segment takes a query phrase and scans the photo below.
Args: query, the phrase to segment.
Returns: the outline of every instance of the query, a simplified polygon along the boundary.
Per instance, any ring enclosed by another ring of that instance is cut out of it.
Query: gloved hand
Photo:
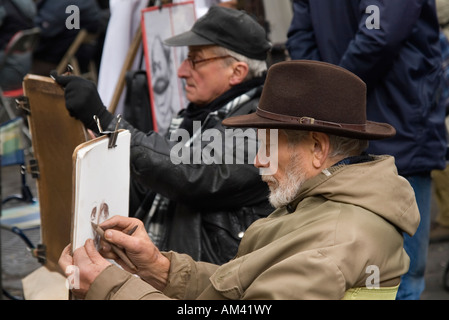
[[[76,76],[57,75],[56,71],[52,71],[51,74],[52,78],[65,89],[65,94],[66,106],[71,116],[82,121],[86,128],[90,129],[95,132],[99,133],[97,125],[93,117],[95,115],[100,119],[100,123],[104,131],[105,130],[113,118],[112,114],[108,112],[101,99],[94,83],[86,79]]]

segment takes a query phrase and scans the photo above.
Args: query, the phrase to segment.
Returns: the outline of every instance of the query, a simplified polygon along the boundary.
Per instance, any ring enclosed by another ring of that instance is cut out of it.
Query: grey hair
[[[369,144],[368,140],[362,140],[358,139],[350,138],[328,134],[329,138],[330,148],[329,158],[333,158],[339,156],[344,158],[361,154],[368,148]],[[309,131],[297,130],[288,130],[284,129],[279,131],[283,132],[286,136],[288,141],[289,147],[292,147],[304,139],[309,135]]]
[[[250,80],[257,77],[262,77],[263,73],[267,71],[267,64],[265,60],[258,60],[249,58],[243,55],[229,49],[219,46],[214,47],[214,52],[218,55],[229,55],[235,58],[239,61],[248,64],[249,70],[248,74],[245,80]]]

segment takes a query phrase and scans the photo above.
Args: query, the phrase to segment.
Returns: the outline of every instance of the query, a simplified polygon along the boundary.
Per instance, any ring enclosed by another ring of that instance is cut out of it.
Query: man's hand
[[[127,256],[138,269],[137,274],[144,280],[159,290],[163,290],[166,286],[170,267],[170,262],[167,258],[163,256],[150,239],[141,220],[119,216],[115,216],[104,222],[99,226],[105,230],[104,236],[106,240],[124,249]],[[91,285],[99,274],[112,264],[104,258],[116,260],[125,270],[132,272],[122,260],[112,251],[109,243],[103,240],[101,242],[101,255],[96,249],[92,239],[88,239],[83,247],[78,248],[71,256],[71,246],[69,245],[64,249],[59,260],[59,265],[67,277],[71,275],[69,267],[74,265],[79,268],[79,278],[80,289],[71,289],[75,296],[82,298],[86,295]],[[132,234],[128,234],[132,230]]]
[[[62,75],[57,75],[55,71],[51,71],[52,78],[60,85],[65,88],[65,94],[66,106],[71,116],[82,121],[85,126],[95,132],[98,133],[97,125],[93,117],[95,115],[99,118],[103,130],[106,130],[106,128],[113,119],[113,115],[108,112],[100,98],[95,83],[78,76]]]
[[[128,257],[138,269],[137,273],[141,278],[149,283],[159,290],[163,290],[166,286],[170,267],[170,261],[165,257],[161,253],[151,241],[145,228],[141,220],[133,218],[129,218],[121,216],[114,216],[101,224],[100,227],[105,230],[105,236],[106,240],[124,249]],[[126,270],[130,271],[126,265],[119,257],[114,254],[107,242],[103,241],[101,243],[102,248],[101,252],[104,257],[113,259],[117,262]],[[127,234],[136,226],[138,228],[130,235]]]
[[[72,293],[78,298],[84,298],[88,291],[91,285],[99,274],[112,264],[103,258],[96,249],[92,239],[88,239],[83,247],[78,248],[71,256],[71,245],[68,245],[63,251],[59,260],[59,265],[67,277],[71,275],[69,266],[75,265],[79,269],[79,288],[72,288]]]

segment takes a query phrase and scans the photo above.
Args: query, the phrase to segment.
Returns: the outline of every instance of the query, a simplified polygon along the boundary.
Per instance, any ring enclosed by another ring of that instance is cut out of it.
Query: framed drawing
[[[196,19],[194,1],[188,1],[180,3],[163,5],[161,9],[158,7],[150,7],[142,10],[142,20],[143,42],[151,103],[152,107],[152,116],[154,129],[160,133],[165,134],[169,127],[172,117],[178,113],[182,108],[186,107],[188,102],[185,96],[183,81],[177,77],[177,70],[186,57],[188,48],[186,47],[168,47],[163,44],[163,40],[183,32],[190,30]]]

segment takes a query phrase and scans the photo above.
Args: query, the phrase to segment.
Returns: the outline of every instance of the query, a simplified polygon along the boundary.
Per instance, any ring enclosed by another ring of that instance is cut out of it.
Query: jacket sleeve
[[[261,179],[257,168],[252,165],[252,160],[245,164],[228,164],[224,163],[216,164],[175,163],[171,156],[171,150],[176,146],[178,142],[170,140],[154,132],[146,134],[134,128],[129,124],[122,120],[120,126],[131,131],[132,136],[131,147],[131,171],[133,178],[149,188],[173,200],[199,208],[206,207],[213,209],[237,208],[257,204],[265,200],[268,193],[266,184]],[[114,128],[117,120],[115,119],[109,124],[108,129]],[[233,195],[233,201],[229,201],[229,195]],[[192,146],[189,153],[196,152]],[[224,132],[223,127],[215,132]]]
[[[133,275],[114,265],[109,266],[97,277],[91,286],[86,296],[87,300],[169,300],[176,299],[193,300],[210,284],[209,278],[218,267],[212,264],[194,261],[189,256],[172,252],[164,252],[163,254],[169,259],[171,263],[169,276],[167,285],[163,292],[159,291],[149,284],[138,277]]]
[[[163,300],[167,300],[171,299],[146,282],[135,276],[114,265],[111,265],[104,270],[95,280],[92,284],[85,298],[87,300],[138,300],[142,299]]]
[[[367,83],[368,89],[383,77],[384,75],[391,67],[405,41],[411,34],[415,24],[420,16],[425,0],[394,1],[388,0],[361,0],[359,6],[359,11],[363,13],[360,21],[359,26],[354,38],[350,43],[340,62],[341,66],[355,73],[363,80]],[[366,27],[375,17],[375,13],[366,10],[371,4],[379,8],[379,29]]]
[[[309,13],[309,4],[308,0],[295,0],[293,3],[293,18],[288,33],[288,39],[286,43],[290,56],[294,60],[302,59],[315,60],[321,60],[320,57],[317,45],[316,45],[312,22]]]

